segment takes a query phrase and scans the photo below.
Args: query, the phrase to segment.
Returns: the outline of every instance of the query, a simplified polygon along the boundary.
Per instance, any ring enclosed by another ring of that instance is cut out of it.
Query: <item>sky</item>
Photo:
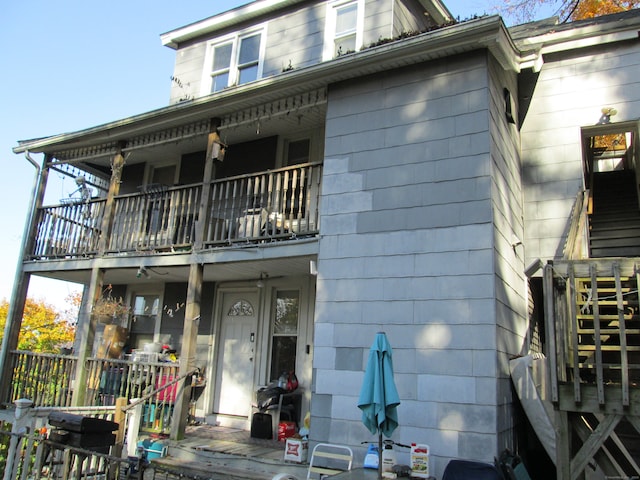
[[[0,49],[0,58],[4,66],[0,78],[0,216],[3,233],[0,237],[0,300],[10,300],[28,207],[31,200],[36,170],[23,156],[12,152],[18,141],[80,130],[142,113],[168,105],[175,51],[161,45],[160,34],[248,3],[244,0],[114,0],[105,3],[88,0],[8,0],[0,2],[0,29],[3,39]],[[65,297],[80,289],[75,285],[32,277],[28,297],[45,302],[61,310],[66,306]],[[454,16],[464,19],[493,12],[494,0],[443,0]],[[76,189],[71,179],[58,180],[60,191],[50,192],[51,204]],[[42,155],[33,155],[34,160],[41,163]]]

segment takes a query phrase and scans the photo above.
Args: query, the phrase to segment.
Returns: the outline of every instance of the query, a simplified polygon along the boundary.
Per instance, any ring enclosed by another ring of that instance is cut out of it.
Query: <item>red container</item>
[[[157,397],[157,401],[163,402],[174,403],[176,397],[178,384],[176,383],[158,392]],[[173,381],[176,377],[173,375],[163,375],[157,380],[156,385],[157,389],[162,387]]]
[[[288,438],[292,437],[296,432],[296,426],[294,422],[287,421],[279,422],[278,429],[278,441],[284,441]]]

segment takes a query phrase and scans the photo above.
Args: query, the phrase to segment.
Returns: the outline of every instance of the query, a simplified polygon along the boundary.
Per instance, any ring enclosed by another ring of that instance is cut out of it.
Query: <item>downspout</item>
[[[0,401],[12,401],[9,397],[9,389],[12,375],[9,370],[10,358],[9,349],[17,348],[17,342],[22,321],[15,318],[19,311],[23,315],[28,287],[28,279],[25,280],[22,265],[24,256],[35,213],[36,197],[42,179],[41,174],[42,170],[40,165],[32,158],[27,150],[24,157],[36,168],[36,172],[31,193],[31,202],[26,222],[24,228],[19,252],[19,256],[11,295],[0,353],[0,387]],[[14,346],[9,344],[15,342]]]

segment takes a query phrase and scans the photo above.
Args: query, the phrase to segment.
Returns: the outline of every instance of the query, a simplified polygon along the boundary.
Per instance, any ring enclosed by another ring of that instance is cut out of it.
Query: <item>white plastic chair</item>
[[[353,458],[353,454],[352,449],[346,446],[322,443],[316,445],[313,449],[309,464],[307,476],[307,480],[314,479],[322,479],[328,476],[332,476],[351,469]]]

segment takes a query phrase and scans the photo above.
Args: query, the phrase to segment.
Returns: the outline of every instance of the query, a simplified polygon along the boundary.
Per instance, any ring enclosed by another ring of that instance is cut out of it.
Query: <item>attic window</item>
[[[220,39],[208,45],[203,78],[203,95],[216,92],[228,87],[248,83],[259,79],[262,74],[263,42],[263,30],[253,30],[248,32],[240,33]]]
[[[325,30],[325,45],[323,55],[323,60],[328,60],[349,53],[355,52],[363,42],[364,5],[362,0],[343,0],[328,3]]]

